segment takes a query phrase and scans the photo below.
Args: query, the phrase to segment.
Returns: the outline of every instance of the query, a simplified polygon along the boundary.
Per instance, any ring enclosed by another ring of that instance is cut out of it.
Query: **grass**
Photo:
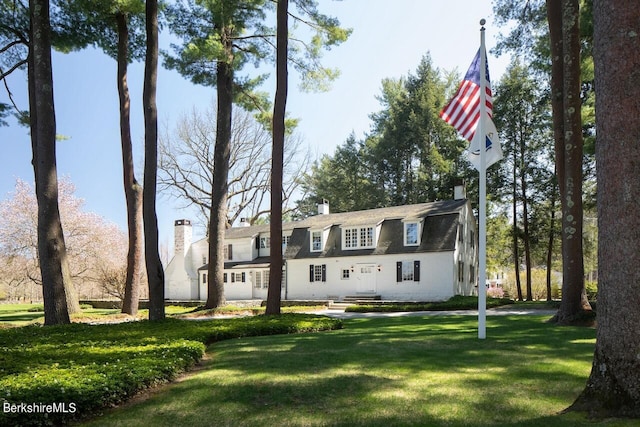
[[[278,317],[263,316],[222,320],[210,320],[194,321],[170,319],[160,322],[145,321],[94,325],[80,323],[46,327],[35,325],[0,330],[0,399],[3,409],[5,404],[47,404],[72,403],[77,411],[49,416],[42,413],[12,413],[0,410],[0,425],[61,425],[78,418],[85,417],[105,407],[122,402],[141,390],[170,380],[196,363],[204,354],[205,344],[240,337],[314,331],[342,326],[340,320],[317,316],[289,314]]]
[[[42,304],[0,304],[0,329],[9,327],[24,326],[37,323],[44,324],[44,310]],[[179,306],[165,306],[166,316],[180,318],[207,317],[220,314],[237,315],[241,314],[254,315],[264,314],[266,307],[237,307],[229,305],[218,309],[206,310],[198,308]],[[84,306],[82,312],[72,316],[72,322],[119,322],[132,317],[121,313],[119,309],[100,309]],[[307,312],[324,308],[326,306],[290,306],[281,308],[281,313],[292,313]],[[142,309],[137,314],[136,319],[148,319],[148,309]]]
[[[487,340],[478,341],[476,318],[468,316],[404,316],[388,318],[367,318],[344,320],[344,329],[313,334],[247,338],[216,343],[208,348],[209,359],[206,368],[136,403],[110,411],[86,426],[253,426],[257,425],[306,426],[576,426],[587,425],[636,426],[638,421],[610,420],[598,423],[585,419],[583,414],[560,414],[577,396],[583,388],[590,371],[596,331],[586,328],[558,327],[545,323],[548,317],[538,316],[491,317],[488,321]]]

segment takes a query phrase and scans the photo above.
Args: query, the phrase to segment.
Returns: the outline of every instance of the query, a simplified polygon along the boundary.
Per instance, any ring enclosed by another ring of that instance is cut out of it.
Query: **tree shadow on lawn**
[[[532,425],[547,425],[557,417],[539,417],[539,408],[530,408],[531,399],[540,399],[536,394],[548,393],[550,404],[558,405],[558,411],[569,405],[574,397],[574,390],[565,384],[585,384],[585,372],[572,372],[551,362],[559,355],[588,362],[592,356],[595,331],[584,328],[554,327],[541,317],[525,316],[492,318],[488,321],[487,340],[477,340],[477,319],[468,316],[436,317],[420,317],[369,318],[347,320],[343,330],[310,334],[262,337],[221,342],[208,348],[212,358],[208,369],[167,388],[165,392],[120,413],[116,410],[113,421],[143,418],[144,422],[160,425],[208,425],[216,419],[222,425],[329,425],[486,425],[516,421]]]

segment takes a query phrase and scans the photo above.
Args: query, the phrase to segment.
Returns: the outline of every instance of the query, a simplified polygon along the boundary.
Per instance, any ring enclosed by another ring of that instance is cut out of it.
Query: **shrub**
[[[432,311],[455,310],[473,310],[478,308],[478,298],[474,296],[462,296],[458,295],[453,297],[446,301],[438,302],[404,303],[400,304],[396,303],[369,305],[353,305],[346,308],[345,312],[391,312],[414,311]],[[487,307],[490,308],[513,303],[512,300],[504,298],[492,298],[486,302]]]
[[[304,332],[341,328],[342,322],[338,319],[306,315],[284,315],[280,316],[263,316],[222,320],[193,321],[172,319],[156,322],[143,321],[106,325],[75,324],[44,327],[36,325],[0,330],[0,340],[3,344],[0,353],[0,404],[37,404],[43,406],[66,403],[66,409],[73,407],[74,411],[47,414],[42,412],[0,413],[0,425],[62,425],[92,414],[103,408],[122,402],[141,390],[172,379],[179,373],[189,368],[203,356],[206,344],[235,337]]]
[[[500,287],[492,287],[487,289],[486,293],[487,297],[492,298],[503,298],[504,296],[504,290]]]

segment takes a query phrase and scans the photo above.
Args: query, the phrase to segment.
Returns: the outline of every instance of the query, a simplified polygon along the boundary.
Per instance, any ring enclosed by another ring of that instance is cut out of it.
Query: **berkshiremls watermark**
[[[60,413],[73,414],[77,412],[77,404],[72,402],[70,403],[65,402],[43,403],[27,403],[23,402],[19,403],[12,403],[5,400],[2,403],[2,411],[6,414],[35,414],[39,413],[48,414]]]

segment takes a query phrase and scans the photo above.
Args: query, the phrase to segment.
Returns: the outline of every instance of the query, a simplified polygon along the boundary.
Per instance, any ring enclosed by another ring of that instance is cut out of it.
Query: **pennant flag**
[[[480,55],[481,49],[479,49],[456,94],[444,108],[440,113],[440,117],[453,127],[467,140],[471,143],[478,125],[480,114]],[[490,84],[488,65],[487,63],[485,72],[486,74],[486,106],[485,110],[490,118],[492,115],[492,94]]]
[[[489,116],[485,115],[483,126],[484,134],[485,132],[484,138],[483,137],[480,132],[476,132],[472,140],[466,155],[467,160],[478,170],[480,170],[480,148],[482,145],[481,141],[484,139],[485,142],[486,155],[485,159],[487,168],[502,159],[503,155],[499,140],[498,133],[492,120]]]

